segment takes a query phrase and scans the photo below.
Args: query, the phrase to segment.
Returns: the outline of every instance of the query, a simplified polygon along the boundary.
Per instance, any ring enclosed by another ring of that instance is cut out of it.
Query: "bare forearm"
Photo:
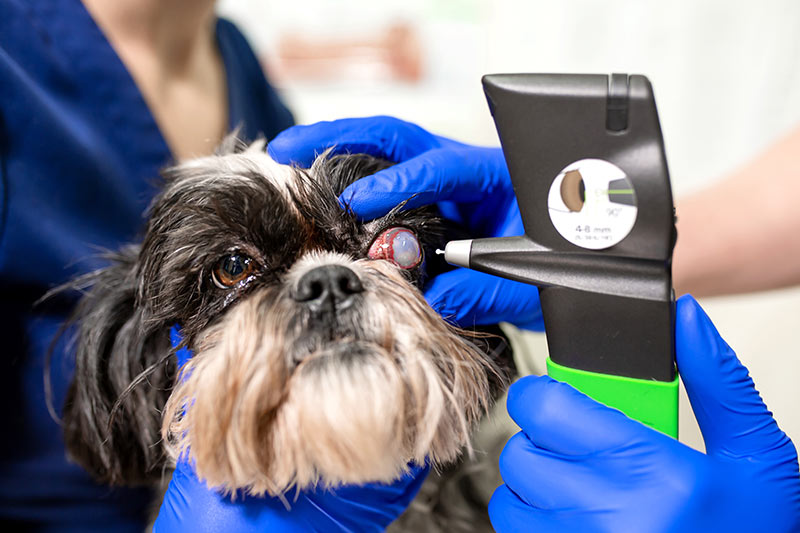
[[[677,205],[679,235],[675,251],[673,268],[675,288],[678,293],[689,292],[697,296],[707,296],[758,291],[800,284],[800,127],[729,177],[708,189],[678,200]]]

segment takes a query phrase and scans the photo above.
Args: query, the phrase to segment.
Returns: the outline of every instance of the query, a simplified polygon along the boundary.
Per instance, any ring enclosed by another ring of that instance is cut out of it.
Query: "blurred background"
[[[800,2],[789,0],[754,2],[747,0],[564,0],[293,0],[221,0],[218,11],[242,28],[300,124],[353,116],[387,114],[411,121],[437,133],[475,144],[499,145],[480,85],[482,74],[500,72],[638,73],[648,75],[655,89],[675,196],[710,185],[800,123]],[[752,295],[701,300],[720,331],[750,370],[759,390],[784,430],[800,444],[800,351],[796,334],[800,329],[800,288]],[[547,348],[543,335],[523,334],[531,371],[543,373]],[[681,440],[702,449],[701,438],[683,393],[681,417]],[[751,206],[742,205],[741,216],[746,217]]]

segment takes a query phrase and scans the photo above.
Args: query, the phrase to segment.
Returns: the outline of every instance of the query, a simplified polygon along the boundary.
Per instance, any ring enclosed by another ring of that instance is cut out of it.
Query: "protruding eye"
[[[222,289],[229,289],[247,278],[253,272],[255,265],[253,260],[249,257],[245,255],[235,253],[221,258],[212,272],[212,279],[216,286]]]
[[[368,256],[371,259],[383,259],[391,261],[399,267],[403,269],[410,269],[414,268],[420,264],[422,260],[422,251],[418,240],[415,234],[407,228],[401,227],[393,227],[384,231],[374,240],[369,249]]]

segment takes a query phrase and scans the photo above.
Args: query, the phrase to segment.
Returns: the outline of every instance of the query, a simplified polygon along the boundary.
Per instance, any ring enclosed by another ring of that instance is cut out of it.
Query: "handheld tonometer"
[[[444,253],[447,262],[538,286],[550,354],[547,363],[549,376],[569,383],[595,399],[676,438],[678,383],[674,360],[674,295],[671,282],[671,257],[676,238],[674,209],[661,131],[651,84],[643,75],[599,75],[513,74],[484,76],[483,86],[498,132],[524,224],[525,236],[449,242]]]

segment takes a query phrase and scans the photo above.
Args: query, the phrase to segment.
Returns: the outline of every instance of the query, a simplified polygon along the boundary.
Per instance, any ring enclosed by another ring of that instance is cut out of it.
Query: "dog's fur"
[[[291,488],[394,480],[413,463],[440,466],[455,462],[469,443],[470,431],[507,380],[509,353],[501,339],[457,329],[440,318],[424,299],[419,289],[427,277],[448,267],[432,252],[447,240],[448,227],[433,208],[403,210],[403,204],[384,217],[364,224],[336,198],[354,180],[389,166],[385,161],[364,155],[320,156],[309,170],[279,165],[265,153],[263,142],[246,146],[230,136],[214,156],[188,161],[166,171],[164,187],[152,204],[143,241],[113,255],[112,266],[78,280],[75,285],[86,290],[73,318],[79,323],[75,374],[62,415],[69,455],[102,482],[114,484],[156,484],[181,454],[195,461],[198,476],[222,490],[279,496]],[[357,277],[361,287],[348,308],[319,313],[293,296],[305,274],[326,264],[344,267]],[[389,261],[368,259],[367,252],[376,235],[395,225],[415,232],[426,257],[420,266],[405,271]],[[211,274],[223,258],[234,253],[248,256],[255,266],[247,278],[229,289],[220,288]],[[179,370],[168,333],[173,324],[180,324],[183,342],[195,356]]]

